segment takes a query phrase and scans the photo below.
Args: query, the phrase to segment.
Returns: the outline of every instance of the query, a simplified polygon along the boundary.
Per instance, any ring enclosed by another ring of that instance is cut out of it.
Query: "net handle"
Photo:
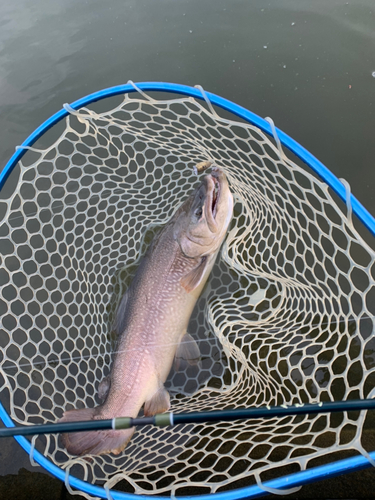
[[[202,100],[207,97],[211,103],[235,115],[256,126],[264,132],[273,137],[273,131],[269,122],[250,111],[226,99],[206,91],[203,94],[201,89],[179,84],[160,82],[141,82],[136,84],[132,82],[126,84],[112,87],[90,94],[72,103],[70,107],[76,110],[105,98],[141,91],[142,93],[152,91],[180,94]],[[282,145],[289,149],[309,167],[345,202],[347,193],[345,187],[340,180],[315,157],[293,139],[279,129],[274,127]],[[31,146],[49,129],[69,114],[67,110],[63,108],[47,120],[30,135],[14,153],[0,174],[0,191],[13,169],[26,152],[26,148]],[[350,199],[353,212],[370,231],[375,235],[375,220],[372,216],[351,193]]]

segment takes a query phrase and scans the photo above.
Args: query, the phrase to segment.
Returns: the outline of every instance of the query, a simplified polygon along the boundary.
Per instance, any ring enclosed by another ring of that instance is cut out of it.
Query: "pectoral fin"
[[[180,282],[184,289],[189,293],[199,286],[203,278],[209,262],[208,258],[204,256],[198,266],[193,269],[180,280]]]
[[[175,356],[174,365],[174,369],[177,371],[181,371],[187,368],[188,364],[191,365],[197,365],[199,361],[200,357],[200,351],[198,346],[195,340],[187,333],[185,333],[177,349]]]
[[[144,409],[144,416],[152,416],[158,413],[162,413],[166,411],[170,408],[170,397],[167,391],[163,385],[149,400],[145,402]]]

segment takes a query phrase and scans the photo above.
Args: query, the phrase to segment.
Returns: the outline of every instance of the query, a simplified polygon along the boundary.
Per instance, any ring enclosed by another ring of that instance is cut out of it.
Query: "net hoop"
[[[174,84],[162,82],[138,82],[135,88],[131,83],[108,88],[88,95],[70,104],[71,109],[77,110],[94,102],[121,94],[137,92],[137,88],[142,91],[154,91],[175,93],[203,100],[207,97],[210,102],[258,127],[269,135],[273,136],[272,124],[250,111],[226,99],[206,91],[202,94],[200,89],[179,84]],[[308,165],[318,176],[325,181],[344,202],[347,197],[347,191],[344,184],[326,167],[316,158],[297,142],[275,126],[276,132],[281,143]],[[28,147],[32,146],[46,131],[67,116],[69,112],[66,108],[62,108],[40,126],[23,142],[10,159],[0,174],[0,191],[15,166],[25,153]],[[350,198],[353,212],[371,232],[375,235],[375,220],[372,216],[351,193]]]
[[[272,488],[280,490],[303,485],[337,476],[343,474],[362,470],[370,466],[369,462],[364,456],[360,455],[352,458],[342,460],[329,464],[293,474],[287,475],[281,478],[263,483],[264,488]],[[241,488],[226,492],[205,495],[187,496],[182,496],[178,498],[181,500],[190,500],[193,498],[199,498],[199,500],[239,500],[245,498],[256,498],[267,494],[266,490],[261,488],[257,485]],[[16,436],[15,439],[28,454],[32,453],[34,461],[64,483],[66,479],[66,475],[65,471],[58,467],[36,450],[32,450],[32,444],[24,437]],[[70,486],[100,498],[108,498],[107,492],[104,488],[98,487],[69,475],[68,477]],[[155,500],[155,496],[151,496],[131,494],[111,490],[111,495],[114,500]],[[5,410],[0,401],[0,417],[6,427],[14,427],[14,423]],[[157,496],[161,500],[170,500],[170,496]],[[371,452],[370,457],[375,460],[375,452]]]
[[[78,110],[83,107],[106,98],[139,91],[144,92],[167,92],[191,97],[211,103],[257,127],[271,136],[276,132],[281,144],[298,157],[334,191],[348,205],[348,211],[352,211],[371,233],[375,235],[375,220],[372,216],[350,192],[346,183],[342,182],[308,151],[286,134],[273,126],[273,124],[240,106],[212,93],[184,85],[161,82],[142,82],[135,85],[131,83],[108,88],[91,94],[76,101],[57,112],[34,131],[17,149],[0,174],[0,191],[12,171],[28,149],[47,131],[56,124],[69,115],[69,109]],[[277,490],[288,489],[315,481],[362,469],[371,465],[368,459],[361,455],[333,463],[288,475],[281,478],[263,483],[264,489],[257,485],[237,489],[229,491],[204,495],[186,496],[178,497],[184,500],[195,498],[199,498],[203,500],[232,500],[244,498],[252,498],[264,495],[271,489]],[[46,458],[39,452],[33,449],[33,445],[25,437],[15,436],[16,440],[35,462],[62,481],[67,482],[68,486],[97,497],[132,500],[136,499],[147,500],[156,498],[152,496],[124,493],[112,490],[108,496],[108,489],[93,485],[69,474]],[[6,427],[16,426],[0,402],[0,417]],[[157,496],[162,500],[168,500],[170,496]],[[375,461],[375,452],[369,454],[371,459]]]

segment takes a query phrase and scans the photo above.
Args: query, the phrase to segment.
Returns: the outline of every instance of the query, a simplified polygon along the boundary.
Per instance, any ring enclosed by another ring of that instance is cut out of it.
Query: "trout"
[[[167,411],[170,406],[170,399],[164,384],[173,364],[178,371],[199,361],[200,351],[195,341],[186,331],[192,311],[209,275],[226,234],[233,212],[233,200],[224,171],[215,167],[211,174],[205,176],[199,186],[177,210],[171,219],[154,238],[139,266],[130,286],[121,299],[116,314],[114,329],[118,335],[117,346],[110,374],[99,384],[98,393],[104,403],[94,408],[85,408],[66,411],[61,422],[97,419],[108,419],[121,416],[136,417],[143,405],[144,416],[150,416]],[[119,454],[124,449],[134,433],[134,428],[123,430],[110,430],[67,433],[62,435],[63,443],[69,453],[76,455],[99,455],[109,453]]]

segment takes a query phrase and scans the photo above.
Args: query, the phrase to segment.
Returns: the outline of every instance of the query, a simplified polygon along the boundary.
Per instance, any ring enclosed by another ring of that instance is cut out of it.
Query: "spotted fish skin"
[[[118,335],[118,339],[113,363],[109,377],[103,380],[98,392],[106,399],[103,404],[93,408],[66,411],[61,421],[67,421],[114,418],[120,416],[136,417],[143,405],[145,415],[149,416],[169,410],[169,396],[164,384],[174,361],[176,367],[197,363],[200,351],[193,339],[186,332],[189,320],[196,302],[206,282],[226,234],[233,212],[233,200],[224,172],[216,167],[211,174],[206,176],[198,187],[177,210],[171,219],[155,238],[141,261],[131,285],[122,298],[118,307],[114,327]],[[131,439],[134,429],[117,431],[112,430],[63,434],[62,439],[67,451],[74,455],[120,453]]]

